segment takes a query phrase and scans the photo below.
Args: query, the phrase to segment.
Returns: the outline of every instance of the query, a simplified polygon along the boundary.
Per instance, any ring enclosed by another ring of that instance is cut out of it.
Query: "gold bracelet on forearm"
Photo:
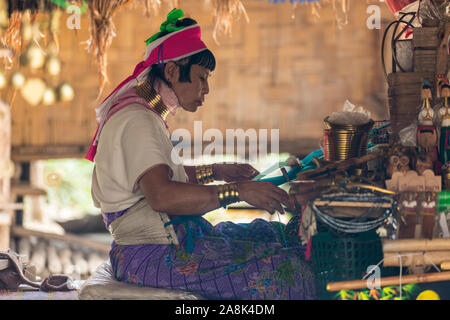
[[[196,166],[195,168],[195,172],[198,185],[199,184],[205,184],[209,183],[214,182],[212,165],[202,165],[200,166]]]
[[[237,185],[234,183],[227,183],[229,184],[218,185],[218,196],[221,207],[225,207],[229,204],[240,201],[238,189],[237,191]]]

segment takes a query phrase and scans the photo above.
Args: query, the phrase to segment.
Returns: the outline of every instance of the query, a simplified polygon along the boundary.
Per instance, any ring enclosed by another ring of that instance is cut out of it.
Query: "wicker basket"
[[[327,232],[318,233],[312,237],[311,258],[313,267],[316,277],[316,283],[318,295],[321,299],[327,300],[332,298],[334,294],[326,291],[326,285],[330,282],[349,280],[358,280],[362,279],[369,266],[378,264],[381,260],[383,256],[381,240],[375,231],[358,234],[352,237],[336,237]]]

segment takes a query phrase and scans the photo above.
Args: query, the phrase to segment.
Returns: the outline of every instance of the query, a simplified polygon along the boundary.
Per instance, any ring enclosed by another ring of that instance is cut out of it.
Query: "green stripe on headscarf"
[[[159,32],[155,34],[145,41],[146,45],[148,46],[151,42],[155,41],[159,37],[161,33],[166,32],[171,32],[178,31],[185,28],[185,26],[180,27],[176,27],[176,22],[181,18],[184,16],[184,12],[180,9],[176,9],[171,10],[167,16],[167,20],[162,23],[160,27],[160,32]]]

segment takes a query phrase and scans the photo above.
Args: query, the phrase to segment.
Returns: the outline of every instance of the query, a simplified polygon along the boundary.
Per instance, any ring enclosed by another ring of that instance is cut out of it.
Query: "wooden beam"
[[[108,254],[111,248],[109,244],[105,244],[72,234],[66,234],[62,235],[58,234],[48,233],[27,229],[17,226],[12,226],[11,231],[13,235],[21,237],[26,237],[33,236],[44,239],[53,240],[58,240],[70,244],[74,244],[78,245],[82,247],[89,248],[100,251]]]
[[[13,161],[19,162],[46,159],[76,158],[83,158],[89,149],[89,145],[54,145],[32,146],[12,146],[11,157]]]
[[[44,196],[48,193],[44,189],[33,186],[31,184],[24,182],[13,181],[11,183],[11,194],[15,195],[16,196]]]

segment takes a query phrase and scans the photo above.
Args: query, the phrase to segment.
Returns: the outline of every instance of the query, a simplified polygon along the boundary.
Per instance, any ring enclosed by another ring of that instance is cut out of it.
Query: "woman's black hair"
[[[203,67],[211,71],[214,71],[216,66],[216,61],[214,56],[212,52],[208,49],[206,49],[189,57],[176,62],[180,70],[179,82],[191,82],[190,74],[191,66],[195,64]],[[154,78],[159,78],[168,84],[165,78],[164,73],[165,63],[163,68],[156,64],[151,67],[151,69],[148,76],[151,82]],[[198,23],[196,21],[190,18],[183,18],[185,19],[178,20],[176,24],[177,27],[186,26],[190,26]],[[161,32],[161,34],[157,37],[160,38],[170,33],[166,31],[167,32]]]

